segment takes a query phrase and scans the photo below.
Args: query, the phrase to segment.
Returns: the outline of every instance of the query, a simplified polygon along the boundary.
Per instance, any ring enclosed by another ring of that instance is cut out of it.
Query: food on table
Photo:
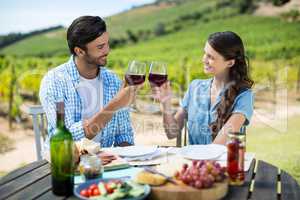
[[[195,188],[201,189],[204,188],[208,188],[212,187],[215,182],[221,182],[226,178],[225,171],[226,173],[226,169],[225,167],[221,167],[220,164],[214,161],[202,160],[193,160],[191,167],[186,164],[183,165],[181,170],[180,171],[176,171],[175,176],[176,178],[180,180],[184,183]]]
[[[238,132],[234,133],[232,132],[228,134],[229,141],[228,139],[227,146],[227,151],[228,149],[227,158],[227,171],[230,185],[242,185],[244,182],[245,177],[244,168],[245,145],[245,133],[240,133]]]
[[[97,199],[102,200],[106,199],[113,200],[115,199],[130,198],[138,197],[144,194],[144,186],[136,183],[132,181],[111,180],[107,182],[100,181],[98,184],[92,184],[86,188],[85,188],[80,191],[80,195],[87,198],[92,199]]]
[[[81,154],[89,153],[91,154],[95,154],[99,152],[100,152],[100,144],[86,138],[81,139],[80,141],[76,142],[76,145],[78,149]]]
[[[104,152],[99,153],[98,155],[101,160],[103,165],[105,165],[111,163],[112,161],[117,159],[118,158],[114,155],[110,153]]]
[[[158,174],[154,174],[147,171],[143,170],[136,175],[135,180],[138,183],[143,184],[147,184],[155,186],[161,185],[165,183],[166,183],[167,179],[164,177]]]
[[[98,178],[102,177],[103,171],[103,166],[100,159],[97,155],[83,155],[82,154],[81,159],[79,166],[80,173],[83,174],[86,179],[91,179]]]

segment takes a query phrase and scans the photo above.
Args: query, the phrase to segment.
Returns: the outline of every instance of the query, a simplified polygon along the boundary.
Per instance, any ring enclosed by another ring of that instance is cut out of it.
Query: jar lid
[[[237,135],[237,136],[241,135],[245,135],[245,132],[235,132],[229,131],[228,134],[231,135]]]
[[[79,158],[81,159],[80,164],[82,166],[85,168],[97,168],[102,167],[102,163],[100,158],[96,155],[83,155]]]

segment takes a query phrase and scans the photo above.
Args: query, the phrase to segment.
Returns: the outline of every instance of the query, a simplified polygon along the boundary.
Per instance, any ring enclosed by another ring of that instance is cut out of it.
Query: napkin
[[[143,155],[143,156],[130,157],[126,157],[124,158],[128,161],[142,161],[151,160],[157,157],[158,157],[163,154],[167,152],[168,149],[164,148],[156,148],[158,149],[154,152],[150,154]]]

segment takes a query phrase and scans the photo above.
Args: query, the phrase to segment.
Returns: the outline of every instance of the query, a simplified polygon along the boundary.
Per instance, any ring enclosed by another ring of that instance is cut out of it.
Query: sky
[[[97,15],[101,17],[106,17],[120,12],[129,9],[133,6],[143,5],[144,4],[154,2],[154,0],[0,0],[0,35],[2,35],[14,32],[21,32],[23,33],[58,25],[69,26],[74,19],[83,15]]]

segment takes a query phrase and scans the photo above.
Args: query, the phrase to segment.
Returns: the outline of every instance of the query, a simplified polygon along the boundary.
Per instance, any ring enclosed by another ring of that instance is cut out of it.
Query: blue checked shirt
[[[46,114],[48,125],[48,137],[46,140],[46,145],[49,144],[49,140],[54,133],[56,128],[56,102],[63,101],[65,105],[65,124],[66,126],[72,134],[74,140],[77,141],[85,137],[83,127],[82,110],[83,108],[81,99],[77,91],[77,87],[80,81],[80,76],[72,55],[68,62],[61,65],[49,71],[42,80],[39,94],[41,103]],[[128,110],[124,108],[115,113],[112,118],[100,132],[101,136],[100,139],[101,147],[107,147],[116,146],[123,142],[127,142],[130,144],[134,144],[133,131]],[[101,78],[103,82],[103,105],[105,106],[116,94],[119,90],[122,82],[115,74],[103,67],[102,67],[98,76],[99,80]]]

